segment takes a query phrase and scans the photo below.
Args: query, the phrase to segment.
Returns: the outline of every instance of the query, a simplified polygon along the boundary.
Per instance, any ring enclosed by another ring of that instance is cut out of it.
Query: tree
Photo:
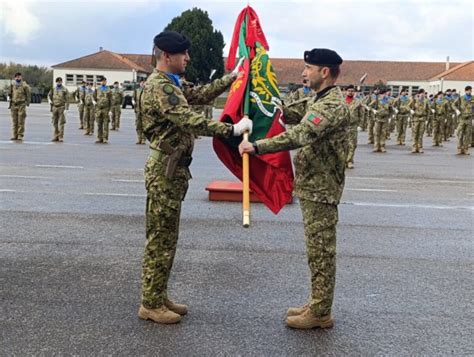
[[[223,50],[225,45],[222,33],[214,29],[207,12],[198,8],[194,8],[183,12],[180,16],[173,18],[171,22],[166,26],[165,30],[171,30],[179,32],[185,35],[190,39],[192,44],[189,52],[191,60],[187,67],[185,74],[186,80],[196,83],[206,83],[210,81],[209,77],[214,68],[216,71],[212,78],[218,78],[224,74]]]
[[[40,93],[47,92],[53,83],[53,71],[45,67],[39,67],[35,65],[26,65],[18,64],[10,62],[9,64],[4,63],[0,63],[0,79],[12,79],[15,73],[18,72],[22,73],[22,77],[29,85],[33,87],[37,87]]]

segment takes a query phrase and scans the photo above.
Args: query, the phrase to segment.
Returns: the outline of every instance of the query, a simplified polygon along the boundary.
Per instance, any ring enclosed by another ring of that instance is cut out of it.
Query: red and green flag
[[[229,71],[236,65],[236,56],[245,58],[241,68],[241,73],[231,87],[220,121],[231,123],[237,123],[242,117],[247,116],[253,120],[253,130],[249,140],[253,142],[260,139],[273,137],[285,131],[285,125],[282,113],[278,107],[281,103],[277,79],[267,52],[269,47],[262,29],[256,12],[249,5],[239,15],[235,27],[226,66]],[[289,151],[275,153],[250,157],[250,188],[270,210],[276,214],[287,203],[291,200],[293,188],[293,172]],[[219,158],[235,176],[242,180],[242,160],[237,148],[242,138],[221,139],[215,137],[213,143],[215,152]]]

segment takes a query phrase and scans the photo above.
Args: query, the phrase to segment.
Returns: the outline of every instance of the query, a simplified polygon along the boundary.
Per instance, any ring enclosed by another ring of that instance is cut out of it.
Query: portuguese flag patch
[[[308,120],[312,122],[313,124],[318,125],[321,120],[321,118],[317,117],[314,113],[310,113],[308,116]]]

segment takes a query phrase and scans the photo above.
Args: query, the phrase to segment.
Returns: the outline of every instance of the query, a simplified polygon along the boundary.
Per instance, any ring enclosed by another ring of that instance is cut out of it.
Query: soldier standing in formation
[[[429,100],[425,97],[425,93],[424,89],[419,89],[418,93],[416,97],[411,103],[412,125],[412,153],[423,153],[423,140],[424,128],[430,109]]]
[[[286,321],[289,327],[304,329],[317,327],[328,328],[333,326],[332,307],[335,287],[336,267],[336,226],[338,219],[338,206],[344,187],[346,159],[348,148],[347,132],[350,125],[350,113],[339,88],[334,85],[340,72],[341,57],[334,51],[326,49],[314,49],[304,53],[305,67],[302,75],[309,81],[309,85],[316,91],[316,95],[308,101],[307,106],[300,106],[301,111],[286,107],[283,108],[286,120],[295,126],[282,134],[267,139],[259,140],[254,143],[242,142],[239,148],[241,153],[245,152],[259,155],[286,150],[299,149],[294,160],[295,170],[295,193],[299,198],[302,211],[305,233],[306,249],[311,276],[311,296],[309,302],[301,307],[289,308]]]
[[[133,94],[132,103],[134,106],[135,115],[136,117],[135,122],[137,138],[136,144],[140,145],[141,144],[145,144],[145,140],[146,140],[145,136],[143,132],[143,125],[141,105],[140,102],[143,91],[143,88],[145,84],[145,80],[140,80],[139,87],[135,89]]]
[[[355,97],[354,96],[354,87],[355,86],[351,85],[346,88],[346,96],[345,100],[347,105],[349,106],[350,114],[350,125],[348,133],[349,146],[348,153],[346,161],[346,167],[350,169],[354,169],[354,157],[355,151],[357,147],[358,133],[358,127],[361,121],[363,114],[364,108],[360,99]]]
[[[97,139],[96,143],[101,143],[108,144],[109,124],[109,114],[112,104],[112,94],[110,89],[107,85],[107,81],[104,76],[101,80],[101,86],[98,87],[94,93],[95,116],[97,124]]]
[[[86,129],[87,131],[87,125],[84,120],[84,104],[86,88],[86,82],[82,80],[81,84],[74,93],[74,96],[78,104],[77,104],[79,115],[80,124],[79,129]]]
[[[375,102],[377,100],[379,92],[379,91],[378,87],[374,88],[373,93],[367,97],[366,102],[367,107],[366,108],[368,112],[367,114],[368,116],[367,120],[368,140],[368,144],[374,144],[374,133],[375,119],[375,115],[373,111],[373,108],[370,107],[370,104]]]
[[[436,97],[433,101],[431,109],[433,114],[433,146],[443,146],[442,143],[443,139],[446,114],[446,107],[447,103],[443,96],[443,92],[439,91],[436,96]]]
[[[94,131],[95,119],[94,100],[94,88],[92,87],[92,83],[89,82],[86,87],[84,99],[84,126],[86,130],[84,135],[93,135]]]
[[[369,105],[373,112],[375,122],[373,130],[374,142],[374,147],[373,152],[379,152],[384,153],[386,152],[385,143],[387,135],[386,131],[390,130],[389,129],[389,118],[392,113],[391,104],[391,99],[388,94],[389,90],[386,88],[379,88],[379,94]]]
[[[393,103],[393,107],[396,114],[396,125],[397,145],[405,145],[406,130],[408,123],[408,117],[410,114],[410,107],[411,101],[408,95],[408,91],[406,88],[402,88],[400,95]]]
[[[115,81],[117,82],[114,82],[112,90],[111,89],[112,94],[111,117],[111,130],[119,130],[120,126],[121,108],[123,101],[124,96],[122,91],[119,87],[119,82]]]
[[[457,154],[460,155],[462,154],[469,155],[469,150],[470,142],[472,139],[472,122],[474,119],[474,102],[472,99],[472,87],[470,86],[465,87],[465,92],[464,96],[459,97],[455,103],[453,103],[454,110],[459,120],[457,131],[458,142],[457,149]]]
[[[169,324],[179,322],[182,315],[187,314],[187,306],[175,303],[169,298],[167,291],[168,281],[174,258],[178,239],[181,204],[187,192],[188,182],[191,177],[189,166],[191,162],[195,136],[199,135],[228,137],[241,136],[244,131],[252,129],[252,121],[245,118],[235,125],[209,120],[189,109],[189,104],[204,104],[214,99],[226,90],[237,77],[238,66],[232,73],[205,86],[189,88],[183,92],[180,79],[190,59],[188,52],[191,43],[185,36],[173,31],[164,31],[154,38],[153,60],[157,66],[147,80],[140,101],[143,118],[143,131],[150,143],[150,154],[145,167],[145,184],[147,191],[146,214],[146,235],[147,239],[143,259],[141,304],[138,315],[141,319],[149,319],[159,323]]]
[[[444,135],[444,141],[449,141],[449,139],[452,135],[453,131],[454,119],[455,115],[453,107],[453,104],[455,99],[452,95],[452,93],[451,89],[447,89],[445,95],[445,99],[447,103],[446,108],[445,128]]]
[[[64,112],[69,109],[69,93],[67,89],[62,84],[62,78],[57,76],[56,81],[56,86],[51,89],[48,94],[48,101],[51,107],[52,116],[53,132],[53,137],[51,141],[56,142],[63,142],[64,134],[64,126],[66,122],[65,116]]]
[[[20,142],[23,140],[25,128],[26,111],[26,107],[29,106],[31,99],[31,92],[30,88],[27,83],[22,80],[22,74],[18,72],[14,74],[14,83],[10,85],[10,87],[8,95],[8,99],[10,103],[11,116],[12,120],[12,135],[10,140],[16,140]]]
[[[285,102],[287,105],[293,102],[298,101],[305,98],[311,97],[315,95],[315,93],[309,86],[306,80],[303,80],[303,86],[291,92],[285,100]]]

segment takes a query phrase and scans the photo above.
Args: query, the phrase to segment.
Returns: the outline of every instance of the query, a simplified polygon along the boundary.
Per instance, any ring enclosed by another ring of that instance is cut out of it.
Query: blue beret
[[[186,36],[174,31],[164,31],[154,37],[154,45],[163,51],[172,54],[181,53],[190,48],[191,44],[190,40]]]
[[[343,60],[335,51],[328,49],[316,49],[316,48],[309,51],[304,51],[304,61],[307,63],[320,66],[331,66],[338,65],[342,64]]]

